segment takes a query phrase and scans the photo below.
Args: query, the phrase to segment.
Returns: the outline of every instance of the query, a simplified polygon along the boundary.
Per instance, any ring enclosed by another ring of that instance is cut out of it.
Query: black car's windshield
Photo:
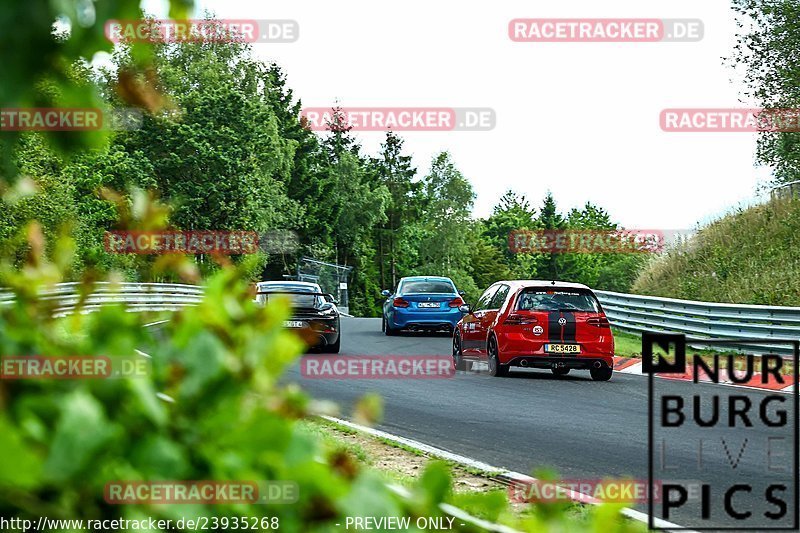
[[[294,307],[319,307],[323,302],[322,297],[317,295],[304,293],[284,292],[271,292],[261,295],[266,303],[270,297],[279,295],[281,296],[290,298],[291,302]]]
[[[399,293],[405,294],[424,293],[438,293],[453,294],[456,292],[454,287],[451,282],[440,280],[410,280],[402,283]]]
[[[589,291],[577,289],[573,290],[569,289],[534,289],[525,289],[520,295],[518,299],[516,309],[522,310],[569,311],[594,312],[599,312],[600,310],[597,300]]]

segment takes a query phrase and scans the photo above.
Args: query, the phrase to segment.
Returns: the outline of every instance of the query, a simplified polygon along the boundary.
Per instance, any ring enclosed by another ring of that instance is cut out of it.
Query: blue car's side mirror
[[[381,295],[388,298],[391,294],[392,293],[388,290],[382,290],[381,293]]]

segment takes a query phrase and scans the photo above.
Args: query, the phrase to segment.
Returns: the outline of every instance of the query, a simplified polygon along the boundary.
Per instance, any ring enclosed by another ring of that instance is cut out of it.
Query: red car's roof
[[[561,288],[584,289],[591,290],[589,287],[583,284],[568,282],[557,281],[553,282],[553,280],[504,280],[497,283],[505,283],[518,288],[527,287],[548,287]]]

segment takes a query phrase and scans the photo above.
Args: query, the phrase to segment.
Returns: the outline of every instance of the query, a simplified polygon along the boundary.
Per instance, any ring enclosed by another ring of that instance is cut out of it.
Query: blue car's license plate
[[[439,303],[435,302],[420,302],[417,307],[424,308],[437,308],[439,307]]]

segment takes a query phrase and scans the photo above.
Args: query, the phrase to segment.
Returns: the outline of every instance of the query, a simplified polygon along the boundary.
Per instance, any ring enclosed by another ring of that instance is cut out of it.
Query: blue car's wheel
[[[385,335],[389,336],[393,336],[397,335],[398,331],[390,326],[388,322],[384,316],[383,320],[382,325],[383,332],[384,330]]]

